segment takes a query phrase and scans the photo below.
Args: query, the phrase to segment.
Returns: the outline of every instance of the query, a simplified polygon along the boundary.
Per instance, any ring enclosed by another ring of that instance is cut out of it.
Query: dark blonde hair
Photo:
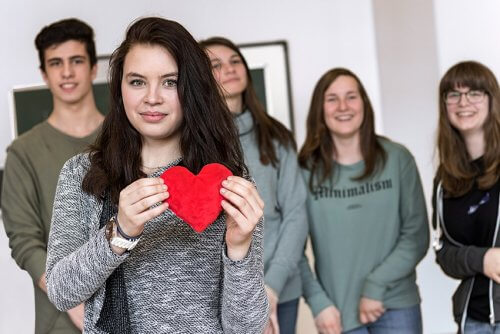
[[[243,94],[243,104],[250,112],[255,123],[255,128],[261,163],[265,165],[271,164],[272,166],[276,167],[279,161],[273,142],[275,140],[285,147],[290,147],[296,149],[295,141],[292,133],[282,124],[267,113],[264,107],[258,98],[252,83],[252,79],[250,74],[250,70],[246,61],[239,49],[233,42],[223,37],[213,37],[199,42],[201,46],[206,50],[209,46],[219,45],[224,46],[236,52],[241,59],[245,67],[247,79],[247,86]]]
[[[498,181],[500,172],[500,91],[498,83],[492,71],[482,64],[474,61],[465,61],[452,66],[445,74],[441,80],[439,87],[439,115],[437,147],[439,155],[439,164],[437,176],[442,183],[446,196],[456,197],[464,194],[470,190],[476,181],[479,189],[487,189],[491,187]],[[448,118],[445,96],[448,92],[458,87],[467,87],[473,90],[480,90],[485,92],[489,99],[489,109],[487,118],[483,124],[484,131],[485,151],[483,156],[484,172],[478,176],[478,170],[470,164],[471,158],[467,152],[464,140],[457,129],[453,127]]]
[[[324,95],[329,86],[340,76],[349,76],[355,80],[364,106],[364,115],[360,130],[360,146],[365,165],[363,173],[354,179],[361,180],[371,177],[376,172],[378,167],[383,167],[386,160],[386,153],[379,141],[374,129],[374,112],[371,103],[364,87],[359,79],[354,73],[347,69],[343,68],[334,68],[325,73],[319,80],[314,89],[307,119],[307,132],[305,141],[299,153],[299,163],[301,167],[308,169],[311,173],[309,181],[309,186],[312,191],[314,179],[318,180],[318,184],[322,183],[333,174],[334,164],[333,157],[336,151],[335,146],[324,118]]]

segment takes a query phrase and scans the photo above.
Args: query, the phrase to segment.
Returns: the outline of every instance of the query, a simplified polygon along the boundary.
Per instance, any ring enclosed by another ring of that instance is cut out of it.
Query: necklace
[[[148,167],[150,166],[142,165],[143,168],[152,169],[158,169],[163,167],[165,166]]]

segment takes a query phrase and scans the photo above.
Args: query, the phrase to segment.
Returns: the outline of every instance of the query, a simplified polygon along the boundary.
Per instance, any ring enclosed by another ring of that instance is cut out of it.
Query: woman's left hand
[[[225,198],[221,204],[227,215],[226,223],[227,227],[225,239],[227,247],[227,254],[229,258],[235,261],[243,259],[247,254],[251,244],[253,232],[257,224],[263,215],[264,203],[253,184],[241,177],[233,176],[229,176],[226,180],[222,182],[221,195]]]
[[[371,299],[366,297],[362,297],[360,301],[359,308],[359,318],[361,323],[364,324],[375,322],[385,311],[385,309],[382,302],[377,300]]]

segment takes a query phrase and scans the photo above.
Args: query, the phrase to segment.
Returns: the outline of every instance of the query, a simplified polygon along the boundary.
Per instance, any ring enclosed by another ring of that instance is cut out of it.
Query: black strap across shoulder
[[[131,333],[130,321],[128,309],[128,304],[125,284],[123,264],[120,264],[107,279],[105,290],[105,297],[98,321],[96,325],[100,329],[110,334],[127,334]],[[112,204],[110,194],[108,191],[104,200],[103,209],[100,218],[100,228],[104,227],[117,210]]]

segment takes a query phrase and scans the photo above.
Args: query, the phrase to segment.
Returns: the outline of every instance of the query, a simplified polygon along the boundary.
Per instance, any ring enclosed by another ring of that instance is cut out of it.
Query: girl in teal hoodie
[[[417,334],[422,332],[419,292],[416,283],[415,267],[427,252],[429,242],[427,213],[421,183],[414,159],[408,150],[401,145],[376,135],[374,129],[374,113],[365,89],[355,74],[348,70],[337,68],[325,73],[315,87],[308,116],[306,140],[299,154],[299,161],[309,186],[307,205],[310,225],[310,233],[315,259],[315,278],[304,256],[301,266],[304,288],[304,295],[313,313],[318,331],[323,334],[346,332],[351,333]]]
[[[302,294],[301,276],[298,268],[307,235],[306,188],[298,166],[294,140],[291,132],[283,125],[268,114],[258,99],[252,84],[249,67],[239,49],[229,40],[218,36],[201,42],[211,61],[215,77],[219,84],[222,93],[238,127],[240,140],[248,168],[265,203],[264,214],[265,225],[264,238],[264,266],[266,288],[271,306],[271,315],[265,334],[294,334],[299,299]]]

